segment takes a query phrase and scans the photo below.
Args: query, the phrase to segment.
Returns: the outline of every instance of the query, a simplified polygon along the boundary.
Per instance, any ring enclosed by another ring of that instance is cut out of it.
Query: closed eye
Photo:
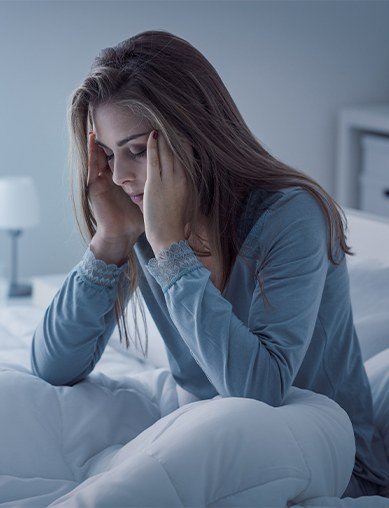
[[[143,151],[136,154],[133,154],[130,150],[130,155],[135,159],[140,158],[145,156],[147,152],[147,148],[143,150]]]
[[[134,154],[130,151],[129,152],[130,157],[135,160],[139,158],[141,158],[145,156],[147,152],[147,148],[140,153]],[[112,155],[107,155],[107,161],[111,161],[114,156],[114,154],[110,154]]]

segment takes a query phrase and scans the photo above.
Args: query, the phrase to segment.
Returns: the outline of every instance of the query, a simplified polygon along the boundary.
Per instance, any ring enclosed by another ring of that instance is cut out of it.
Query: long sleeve
[[[235,316],[231,304],[210,281],[210,272],[197,259],[186,241],[174,243],[148,262],[147,268],[161,286],[171,318],[194,358],[221,396],[233,396],[254,398],[275,406],[279,405],[294,379],[303,360],[311,339],[317,319],[328,268],[326,222],[320,207],[310,195],[300,189],[280,200],[274,208],[270,207],[254,228],[251,242],[260,246],[261,256],[258,255],[257,268],[261,265],[266,297],[272,307],[266,306],[258,283],[255,287],[251,300],[248,326]]]
[[[109,265],[100,260],[96,260],[89,246],[81,261],[69,274],[60,289],[47,309],[33,336],[31,352],[31,367],[33,373],[54,385],[72,385],[84,379],[93,369],[103,352],[115,326],[114,307],[118,286],[121,281],[121,275],[126,268],[127,264],[121,266]]]

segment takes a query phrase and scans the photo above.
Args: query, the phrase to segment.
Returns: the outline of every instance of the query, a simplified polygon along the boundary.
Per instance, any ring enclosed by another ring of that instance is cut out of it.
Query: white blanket
[[[345,412],[329,398],[305,390],[291,389],[283,406],[275,408],[251,399],[221,398],[195,402],[179,407],[174,381],[168,369],[156,369],[113,379],[99,372],[73,387],[53,386],[21,369],[3,367],[0,371],[0,402],[3,409],[1,419],[0,499],[3,506],[113,507],[136,506],[272,506],[285,507],[328,492],[340,496],[347,484],[353,466],[355,449],[351,424]],[[215,427],[224,431],[215,433]]]
[[[72,387],[55,387],[32,375],[29,369],[29,350],[32,333],[43,312],[31,307],[10,307],[0,309],[0,406],[0,507],[96,507],[153,506],[157,507],[192,506],[308,507],[318,506],[389,507],[389,500],[379,496],[339,499],[349,480],[353,465],[355,445],[353,441],[351,424],[345,412],[329,398],[308,391],[292,388],[283,406],[275,409],[252,399],[220,398],[183,404],[177,393],[177,387],[169,370],[138,359],[117,344],[117,336],[113,337],[95,371],[84,381]],[[385,387],[389,386],[389,348],[366,362],[383,425],[388,425],[389,394]],[[226,432],[215,434],[215,417],[220,419],[220,425]],[[254,440],[251,434],[254,421],[258,432]],[[241,414],[245,414],[246,430],[242,428]]]

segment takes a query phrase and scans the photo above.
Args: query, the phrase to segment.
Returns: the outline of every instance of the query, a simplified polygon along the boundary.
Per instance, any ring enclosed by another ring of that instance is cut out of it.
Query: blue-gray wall
[[[20,242],[20,278],[41,274],[67,272],[78,261],[84,249],[76,227],[69,196],[69,179],[66,165],[68,142],[66,119],[66,107],[69,95],[86,74],[97,51],[144,30],[165,29],[185,38],[205,54],[218,71],[253,132],[273,154],[317,179],[330,193],[334,192],[337,111],[342,107],[355,104],[385,102],[389,100],[389,65],[387,49],[389,45],[389,2],[383,1],[171,1],[0,1],[0,112],[0,175],[29,174],[35,178],[41,201],[43,216],[41,226],[25,232]],[[9,243],[4,232],[0,232],[0,259],[9,264]]]

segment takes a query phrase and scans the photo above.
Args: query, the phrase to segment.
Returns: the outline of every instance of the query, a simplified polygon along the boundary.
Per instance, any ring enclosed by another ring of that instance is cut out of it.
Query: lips
[[[143,193],[141,194],[134,194],[130,195],[131,199],[134,203],[139,203],[143,201]]]

